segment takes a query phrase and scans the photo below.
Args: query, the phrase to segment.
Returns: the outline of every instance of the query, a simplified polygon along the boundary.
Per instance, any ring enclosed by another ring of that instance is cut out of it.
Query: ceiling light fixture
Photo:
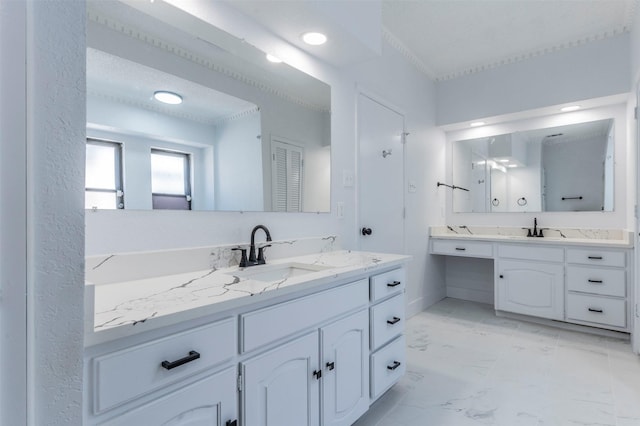
[[[313,46],[325,44],[327,40],[327,35],[317,32],[307,32],[302,35],[302,40],[306,43],[310,45],[315,45]]]
[[[172,92],[166,91],[154,91],[154,97],[157,101],[173,105],[182,104],[183,100],[182,96]]]
[[[267,53],[266,55],[266,59],[271,62],[274,63],[282,63],[283,61],[279,58],[271,54]]]
[[[475,122],[471,122],[470,125],[472,127],[477,127],[485,125],[486,123],[482,121],[477,121]]]
[[[581,108],[581,106],[579,105],[570,105],[572,106],[568,106],[561,108],[562,113],[563,112],[568,112],[575,111]]]

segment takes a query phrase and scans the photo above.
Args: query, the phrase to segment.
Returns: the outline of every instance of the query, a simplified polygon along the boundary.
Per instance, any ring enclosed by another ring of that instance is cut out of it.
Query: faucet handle
[[[264,249],[268,247],[271,247],[271,244],[267,244],[269,245],[265,245],[258,248],[258,252],[257,261],[259,264],[264,264],[265,262],[264,253]]]
[[[239,267],[244,267],[248,266],[247,253],[247,249],[238,247],[239,248],[233,248],[230,250],[235,251],[240,250],[241,252],[241,259],[239,263]]]

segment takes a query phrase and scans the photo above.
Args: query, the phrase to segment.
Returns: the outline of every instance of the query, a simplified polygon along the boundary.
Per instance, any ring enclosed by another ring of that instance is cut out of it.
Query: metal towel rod
[[[438,182],[437,183],[437,187],[443,186],[451,188],[455,190],[456,189],[460,189],[469,192],[469,189],[468,189],[454,185],[449,185],[444,183]]]
[[[578,196],[574,197],[562,197],[562,201],[569,200],[577,199],[582,200],[583,198],[583,196]]]

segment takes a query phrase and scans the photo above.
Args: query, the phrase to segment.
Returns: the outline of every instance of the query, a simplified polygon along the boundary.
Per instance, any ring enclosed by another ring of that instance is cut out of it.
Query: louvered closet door
[[[302,192],[303,178],[304,152],[302,147],[273,138],[272,141],[272,166],[273,206],[275,211],[297,212],[302,211]]]

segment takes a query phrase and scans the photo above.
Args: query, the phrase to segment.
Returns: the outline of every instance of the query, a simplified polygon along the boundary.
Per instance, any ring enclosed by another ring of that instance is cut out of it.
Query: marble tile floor
[[[447,298],[406,322],[407,352],[407,372],[403,379],[378,400],[354,426],[476,426],[487,425],[510,426],[561,426],[585,425],[640,426],[640,357],[633,354],[628,341],[571,331],[495,316],[493,306]]]

